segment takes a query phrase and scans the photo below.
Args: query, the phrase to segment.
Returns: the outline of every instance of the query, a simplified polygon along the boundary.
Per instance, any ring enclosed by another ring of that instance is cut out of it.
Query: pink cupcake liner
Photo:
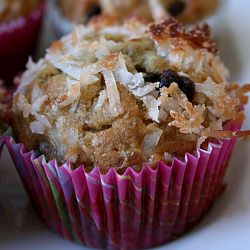
[[[221,140],[217,144],[209,143],[207,150],[198,149],[194,154],[186,154],[183,161],[174,158],[171,166],[167,166],[163,162],[159,162],[155,170],[144,164],[140,173],[136,173],[132,168],[128,168],[122,176],[112,168],[105,174],[101,174],[97,166],[89,173],[85,172],[84,165],[74,169],[68,162],[59,167],[55,160],[46,163],[45,156],[36,157],[34,152],[26,152],[22,144],[16,144],[11,137],[4,137],[5,143],[14,161],[19,174],[38,214],[51,230],[70,240],[92,247],[104,249],[136,249],[153,247],[167,242],[181,235],[194,226],[212,205],[215,200],[220,193],[223,186],[223,179],[234,144],[237,139]],[[227,125],[227,129],[238,130],[242,125],[234,122]]]
[[[23,70],[28,57],[32,52],[36,44],[40,30],[41,25],[45,7],[45,3],[43,3],[27,17],[21,17],[17,19],[7,23],[7,22],[0,25],[0,78],[5,79],[8,83],[18,73]]]

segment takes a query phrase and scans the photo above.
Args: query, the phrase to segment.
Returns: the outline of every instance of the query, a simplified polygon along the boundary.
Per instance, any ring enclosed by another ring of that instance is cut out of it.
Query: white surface
[[[202,222],[197,226],[195,230],[176,241],[156,249],[177,250],[238,250],[250,250],[250,154],[248,154],[250,147],[250,140],[246,139],[238,142],[233,155],[227,177],[229,187]],[[11,178],[12,182],[6,182],[0,189],[0,249],[9,250],[53,250],[58,249],[63,250],[69,249],[74,250],[83,249],[85,248],[64,240],[50,232],[44,227],[28,205],[28,201],[22,190],[20,185],[13,176],[13,171],[8,171],[5,176],[5,180]],[[218,15],[209,20],[213,27],[221,50],[221,55],[232,72],[232,80],[236,80],[240,82],[250,82],[250,11],[250,2],[247,0],[235,1],[237,0],[224,0],[223,8],[216,14]],[[250,108],[248,104],[247,111],[248,118],[245,123],[244,128],[250,128]],[[5,160],[0,160],[0,168],[3,169]],[[7,206],[8,210],[3,213],[3,205]],[[20,213],[20,211],[25,211],[25,213]]]

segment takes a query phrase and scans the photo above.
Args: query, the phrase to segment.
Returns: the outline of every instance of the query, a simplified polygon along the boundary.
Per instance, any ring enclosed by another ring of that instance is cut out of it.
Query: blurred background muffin
[[[14,76],[18,73],[23,70],[26,63],[29,55],[34,51],[38,37],[42,21],[44,10],[44,0],[1,0],[0,3],[0,78],[4,79],[7,83],[11,83]]]
[[[53,0],[53,5],[54,11],[52,15],[52,19],[57,31],[58,35],[66,34],[72,30],[73,24],[80,23],[86,24],[92,17],[103,14],[107,14],[111,16],[116,17],[117,21],[130,17],[136,16],[146,21],[160,20],[167,17],[172,16],[185,23],[189,23],[198,21],[206,17],[214,11],[218,5],[219,0],[210,0],[212,1],[204,0],[205,1],[199,0],[130,0],[126,1],[118,0],[113,1],[109,0],[72,0],[74,1],[66,0]]]
[[[41,1],[39,0],[1,0],[0,3],[0,23],[7,22],[9,22],[20,17],[25,17],[29,15],[38,5]]]

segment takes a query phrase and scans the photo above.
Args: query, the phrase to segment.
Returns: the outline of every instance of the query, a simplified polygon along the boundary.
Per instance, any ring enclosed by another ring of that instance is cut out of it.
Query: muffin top
[[[12,20],[22,16],[28,16],[37,6],[41,1],[39,0],[0,0],[0,23],[12,21]]]
[[[218,5],[219,0],[125,0],[127,1],[119,0],[112,1],[110,0],[59,0],[60,9],[63,15],[73,22],[82,23],[87,23],[91,17],[104,13],[117,17],[119,20],[127,17],[136,16],[148,21],[159,20],[172,16],[183,22],[195,22],[207,16],[213,12]]]
[[[28,70],[23,74],[19,88],[15,94],[12,108],[13,118],[13,129],[18,141],[23,142],[28,150],[37,149],[50,160],[56,158],[60,163],[67,161],[77,164],[84,164],[87,169],[98,165],[104,173],[111,167],[123,172],[129,165],[139,171],[143,163],[153,166],[160,160],[169,163],[173,157],[183,157],[186,152],[192,153],[197,147],[205,147],[209,137],[223,137],[223,123],[243,116],[238,107],[248,101],[244,94],[248,87],[240,87],[236,84],[229,84],[227,80],[229,73],[218,56],[209,28],[206,24],[187,29],[172,18],[162,22],[146,25],[135,19],[129,20],[122,25],[114,25],[111,18],[99,17],[87,26],[79,26],[69,35],[53,43],[47,52],[46,57],[35,64],[30,60],[28,64]],[[228,131],[225,136],[233,136]]]

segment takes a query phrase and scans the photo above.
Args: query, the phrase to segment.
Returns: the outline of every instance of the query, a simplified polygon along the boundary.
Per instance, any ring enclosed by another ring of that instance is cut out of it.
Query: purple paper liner
[[[136,173],[132,168],[128,168],[122,176],[112,168],[105,174],[101,174],[97,166],[89,173],[85,172],[84,165],[74,169],[67,163],[59,167],[55,160],[47,162],[44,156],[36,158],[34,152],[25,152],[23,144],[16,144],[12,138],[4,136],[4,140],[25,187],[38,214],[50,229],[67,239],[92,247],[104,249],[136,249],[153,247],[167,242],[181,235],[194,226],[211,206],[218,195],[223,185],[223,179],[234,144],[236,139],[221,140],[217,144],[209,143],[207,150],[198,149],[194,154],[186,154],[183,161],[174,158],[171,166],[167,166],[163,162],[159,162],[155,170],[144,164],[140,173]],[[241,124],[235,122],[228,124],[227,129],[240,130]]]
[[[0,78],[4,79],[8,83],[13,80],[13,77],[18,73],[23,70],[27,61],[28,57],[34,49],[37,41],[41,26],[45,8],[45,4],[43,3],[36,9],[27,17],[21,17],[13,21],[0,24]]]

